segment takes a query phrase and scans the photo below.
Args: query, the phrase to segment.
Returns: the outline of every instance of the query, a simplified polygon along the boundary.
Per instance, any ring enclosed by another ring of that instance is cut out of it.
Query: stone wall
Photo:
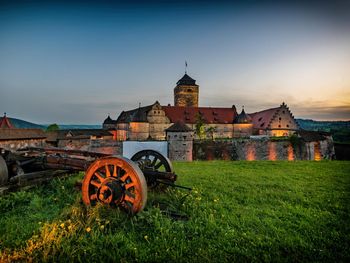
[[[30,147],[43,147],[46,145],[45,140],[45,139],[23,139],[19,140],[12,140],[0,141],[0,148],[3,148],[7,150],[11,150],[13,151],[21,148]]]
[[[232,152],[232,140],[224,141],[217,141],[205,140],[201,141],[199,140],[195,140],[193,144],[193,160],[212,160],[216,159],[225,160],[233,160]]]
[[[298,160],[303,159],[303,154],[306,149],[295,150],[292,144],[289,140],[281,141],[272,141],[268,139],[259,140],[245,139],[238,139],[232,141],[232,155],[234,160],[289,160]]]
[[[237,139],[221,141],[195,141],[193,148],[193,160],[211,160],[215,159],[230,160],[291,160],[313,160],[330,159],[334,158],[334,151],[333,142],[328,140],[317,142],[306,142],[300,141],[297,143],[293,143],[288,140],[281,140],[275,141],[268,138],[258,139]]]
[[[192,131],[184,132],[186,131],[182,132],[167,132],[168,146],[168,156],[170,160],[177,161],[192,161],[193,157],[193,133]]]
[[[58,145],[59,148],[68,149],[87,151],[97,152],[109,154],[114,155],[121,155],[122,153],[122,143],[121,141],[109,140],[104,140],[98,139],[94,140],[86,139],[75,139],[71,140],[59,140]]]

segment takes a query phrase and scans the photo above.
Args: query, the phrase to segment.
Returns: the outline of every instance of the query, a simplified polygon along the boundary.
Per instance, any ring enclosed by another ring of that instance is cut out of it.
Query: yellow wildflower
[[[64,228],[65,224],[63,223],[59,225],[61,226],[59,227]]]
[[[87,227],[86,230],[86,232],[89,232],[87,233],[91,232],[91,228],[89,227]]]

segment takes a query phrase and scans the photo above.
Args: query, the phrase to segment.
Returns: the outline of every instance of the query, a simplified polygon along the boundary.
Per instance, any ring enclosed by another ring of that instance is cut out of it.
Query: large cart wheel
[[[147,201],[147,186],[146,181],[142,172],[133,162],[126,158],[117,156],[119,157],[106,157],[98,159],[91,164],[87,170],[82,185],[82,196],[83,202],[87,205],[94,205],[98,202],[109,205],[122,207],[132,214],[135,214],[143,210]]]
[[[171,161],[160,153],[154,150],[143,150],[138,152],[132,156],[131,160],[137,163],[140,168],[143,172],[146,178],[147,184],[149,188],[155,188],[159,183],[163,179],[156,176],[153,176],[154,172],[159,172],[174,173],[174,170]],[[169,182],[169,178],[163,180],[169,183],[173,183],[176,179],[176,177],[171,177],[170,182]]]
[[[0,186],[3,185],[7,184],[8,180],[8,170],[7,165],[5,161],[1,155],[0,156]]]

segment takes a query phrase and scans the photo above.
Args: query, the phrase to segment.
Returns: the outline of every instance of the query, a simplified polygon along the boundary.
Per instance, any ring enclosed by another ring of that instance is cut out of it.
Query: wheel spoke
[[[132,182],[125,185],[126,190],[127,189],[131,188],[132,187],[136,186],[136,184]]]
[[[124,197],[124,201],[129,202],[132,204],[134,203],[135,199],[135,198],[128,195],[125,195]]]
[[[125,191],[125,193],[127,196],[132,198],[135,199],[135,194],[129,191]]]
[[[98,178],[101,183],[103,182],[105,178],[101,176],[98,172],[95,172],[94,175]]]
[[[110,171],[108,165],[108,164],[105,165],[106,177],[111,177]]]
[[[120,179],[121,181],[125,182],[126,180],[129,176],[126,172]]]
[[[90,197],[91,202],[92,201],[97,200],[97,194],[92,194]]]
[[[102,185],[101,184],[94,180],[91,180],[90,184],[93,185],[98,188]]]
[[[153,160],[150,165],[152,167],[155,165],[158,159],[156,156],[155,156]]]
[[[115,164],[113,167],[113,177],[117,177],[117,167]]]
[[[156,165],[154,167],[156,170],[160,168],[163,164],[161,161]]]

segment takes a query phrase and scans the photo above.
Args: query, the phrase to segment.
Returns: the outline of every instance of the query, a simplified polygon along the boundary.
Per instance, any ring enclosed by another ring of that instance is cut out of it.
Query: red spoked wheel
[[[121,207],[125,209],[130,213],[135,214],[143,210],[147,201],[147,186],[145,178],[142,172],[138,166],[128,159],[123,157],[106,157],[95,160],[89,167],[86,172],[82,185],[82,196],[83,202],[87,205],[94,205],[98,202],[108,205]]]

